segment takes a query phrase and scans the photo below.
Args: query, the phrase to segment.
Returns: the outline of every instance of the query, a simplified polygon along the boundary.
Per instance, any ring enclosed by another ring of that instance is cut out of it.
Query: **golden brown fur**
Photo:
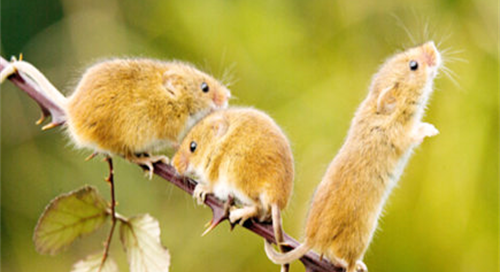
[[[432,83],[441,61],[440,56],[433,43],[429,42],[396,55],[387,61],[374,77],[368,96],[363,102],[356,113],[344,144],[330,165],[315,193],[306,223],[304,246],[299,249],[302,254],[308,249],[314,249],[335,263],[347,265],[348,272],[366,270],[362,262],[363,256],[372,238],[379,217],[386,199],[399,177],[413,148],[425,138],[437,134],[437,130],[431,125],[420,121],[432,88]],[[279,263],[292,261],[286,255],[297,258],[302,255],[290,253],[280,256],[273,252],[266,245],[266,251],[271,259]],[[413,60],[419,64],[417,70],[411,70],[408,63]]]
[[[276,203],[281,210],[285,208],[291,196],[294,173],[292,153],[287,139],[272,119],[263,113],[254,109],[236,108],[216,111],[200,121],[186,136],[173,160],[173,164],[180,173],[194,174],[200,178],[200,182],[212,188],[221,182],[225,182],[246,196],[253,203],[242,203],[259,205],[261,219],[268,219],[271,211],[271,204]],[[197,148],[194,153],[190,152],[189,146],[192,141],[197,142]],[[239,199],[243,202],[247,201]]]
[[[210,76],[199,71],[190,65],[179,62],[164,62],[146,59],[118,59],[100,63],[89,68],[78,85],[74,94],[69,97],[67,105],[69,131],[77,145],[94,148],[102,152],[121,155],[127,158],[133,157],[137,153],[149,152],[157,147],[167,144],[176,144],[188,128],[187,124],[190,117],[200,118],[216,107],[226,107],[229,91]],[[211,89],[206,94],[200,90],[200,85],[205,81]]]
[[[282,243],[281,230],[281,219],[278,212],[286,207],[291,195],[294,176],[293,158],[289,143],[287,139],[280,129],[270,117],[257,110],[245,108],[232,108],[225,110],[219,110],[207,116],[194,126],[185,138],[173,159],[173,163],[176,169],[182,174],[195,175],[199,182],[193,195],[202,201],[205,194],[210,193],[223,200],[227,200],[230,194],[234,197],[241,208],[231,209],[229,217],[231,223],[240,220],[240,224],[248,218],[256,218],[261,221],[273,219],[277,241]],[[190,148],[193,142],[197,145],[193,153]]]
[[[18,71],[27,76],[37,84],[37,91],[64,110],[64,114],[52,115],[53,122],[43,127],[45,129],[57,126],[65,121],[70,136],[77,146],[90,148],[99,153],[122,156],[134,162],[148,166],[151,177],[153,168],[152,163],[159,161],[167,161],[166,156],[150,156],[150,152],[167,145],[176,146],[191,126],[214,109],[227,107],[230,91],[212,77],[198,70],[189,64],[176,61],[166,62],[149,59],[113,59],[98,63],[87,69],[73,94],[66,98],[49,82],[41,72],[28,62],[14,60],[0,74],[0,82],[4,81],[8,76]]]

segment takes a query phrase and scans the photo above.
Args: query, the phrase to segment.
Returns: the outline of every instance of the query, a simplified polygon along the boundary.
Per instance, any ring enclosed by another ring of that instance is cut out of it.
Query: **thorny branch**
[[[117,219],[116,214],[115,207],[116,209],[115,191],[114,178],[114,170],[113,165],[112,158],[106,155],[105,160],[108,164],[109,170],[109,174],[107,178],[105,179],[108,184],[110,185],[111,201],[111,206],[110,204],[111,212],[111,220],[112,225],[109,232],[108,237],[105,243],[105,247],[102,260],[100,265],[98,271],[102,271],[105,262],[109,255],[109,251],[111,242],[116,224]]]
[[[28,78],[18,73],[9,78],[13,84],[29,95],[40,107],[42,111],[42,117],[36,124],[43,122],[44,118],[50,115],[64,116],[64,110],[57,105],[44,95],[37,91],[38,87]],[[197,183],[192,179],[178,175],[173,167],[169,165],[157,162],[154,166],[154,173],[159,176],[175,185],[186,192],[192,195],[195,187]],[[319,255],[310,251],[299,260],[304,264],[307,272],[343,272],[343,268],[335,266],[325,259],[321,259]],[[271,224],[255,222],[252,220],[247,220],[243,226],[247,229],[269,241],[275,243],[274,235]],[[227,219],[227,215],[224,208],[224,203],[217,199],[212,195],[207,195],[205,204],[211,208],[213,213],[213,223]],[[286,234],[284,234],[284,240],[287,245],[284,249],[291,250],[301,244]],[[4,69],[9,62],[0,56],[0,71]],[[60,124],[64,123],[64,120],[52,120],[53,123]]]

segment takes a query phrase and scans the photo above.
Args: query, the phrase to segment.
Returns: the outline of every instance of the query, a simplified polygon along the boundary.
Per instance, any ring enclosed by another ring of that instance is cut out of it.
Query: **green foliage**
[[[56,254],[68,246],[78,238],[89,233],[93,232],[104,224],[106,219],[110,213],[106,201],[100,196],[95,188],[90,186],[89,185],[58,197],[51,201],[41,216],[35,229],[34,236],[34,241],[37,251],[42,254]]]
[[[106,219],[110,216],[111,212],[105,199],[100,195],[95,187],[85,186],[69,193],[61,195],[52,200],[41,216],[34,233],[34,240],[38,253],[56,254],[76,240],[77,238],[95,231],[102,226]],[[167,249],[162,246],[160,239],[160,229],[158,221],[148,214],[133,216],[129,219],[122,216],[117,217],[120,223],[120,236],[124,250],[126,251],[131,272],[168,272],[170,264],[170,255]],[[72,272],[114,272],[118,271],[117,265],[108,255],[107,251],[103,253],[94,254],[74,264]]]

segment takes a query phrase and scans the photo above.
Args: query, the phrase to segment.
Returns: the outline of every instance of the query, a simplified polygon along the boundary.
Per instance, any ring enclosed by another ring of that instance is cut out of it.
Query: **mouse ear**
[[[177,72],[172,70],[168,70],[162,75],[163,79],[163,85],[165,88],[168,94],[172,96],[174,98],[181,96],[180,95],[178,88],[176,88],[176,83],[181,81],[182,80],[182,76]]]
[[[211,126],[214,132],[215,137],[217,138],[221,137],[226,134],[229,125],[227,121],[223,118],[221,117],[216,119],[212,122]]]
[[[395,86],[391,86],[382,90],[379,95],[377,101],[377,113],[380,114],[389,114],[393,112],[395,110],[396,106],[396,100],[394,96],[394,92]]]

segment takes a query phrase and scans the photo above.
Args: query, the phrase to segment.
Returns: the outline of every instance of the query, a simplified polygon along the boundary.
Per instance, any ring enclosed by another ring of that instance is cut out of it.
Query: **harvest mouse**
[[[196,186],[193,195],[201,205],[207,194],[213,194],[221,200],[226,201],[231,197],[235,198],[237,208],[233,206],[229,213],[229,219],[232,224],[238,221],[242,224],[248,219],[255,218],[260,221],[272,220],[275,237],[279,244],[283,242],[280,211],[286,207],[292,192],[294,173],[293,159],[290,145],[286,137],[278,126],[269,116],[262,112],[251,108],[231,108],[216,111],[207,116],[194,126],[184,139],[179,149],[173,158],[173,165],[180,174],[195,176],[199,182]],[[214,227],[218,222],[209,227],[206,232]]]
[[[112,59],[98,63],[88,68],[79,82],[73,94],[66,98],[34,66],[24,61],[14,61],[0,73],[1,83],[10,75],[18,71],[26,75],[38,85],[40,91],[52,101],[63,109],[64,116],[52,116],[52,123],[42,129],[54,127],[66,121],[67,130],[76,147],[84,147],[92,149],[97,153],[121,156],[132,162],[143,164],[149,168],[151,178],[154,161],[169,162],[165,156],[150,156],[151,152],[167,145],[176,146],[188,130],[200,119],[214,109],[227,107],[230,91],[211,76],[198,70],[190,64],[178,61],[167,62],[150,59],[136,58],[138,59]]]
[[[304,243],[292,251],[282,254],[275,251],[266,240],[265,248],[267,256],[277,264],[288,263],[299,258],[312,248],[335,264],[345,267],[347,272],[368,271],[362,259],[377,226],[377,222],[387,197],[397,182],[415,146],[419,145],[425,137],[430,137],[439,133],[433,125],[421,121],[426,106],[433,89],[433,81],[441,64],[441,56],[432,41],[397,54],[387,60],[373,78],[368,95],[356,112],[344,144],[329,166],[314,195],[306,223]]]

